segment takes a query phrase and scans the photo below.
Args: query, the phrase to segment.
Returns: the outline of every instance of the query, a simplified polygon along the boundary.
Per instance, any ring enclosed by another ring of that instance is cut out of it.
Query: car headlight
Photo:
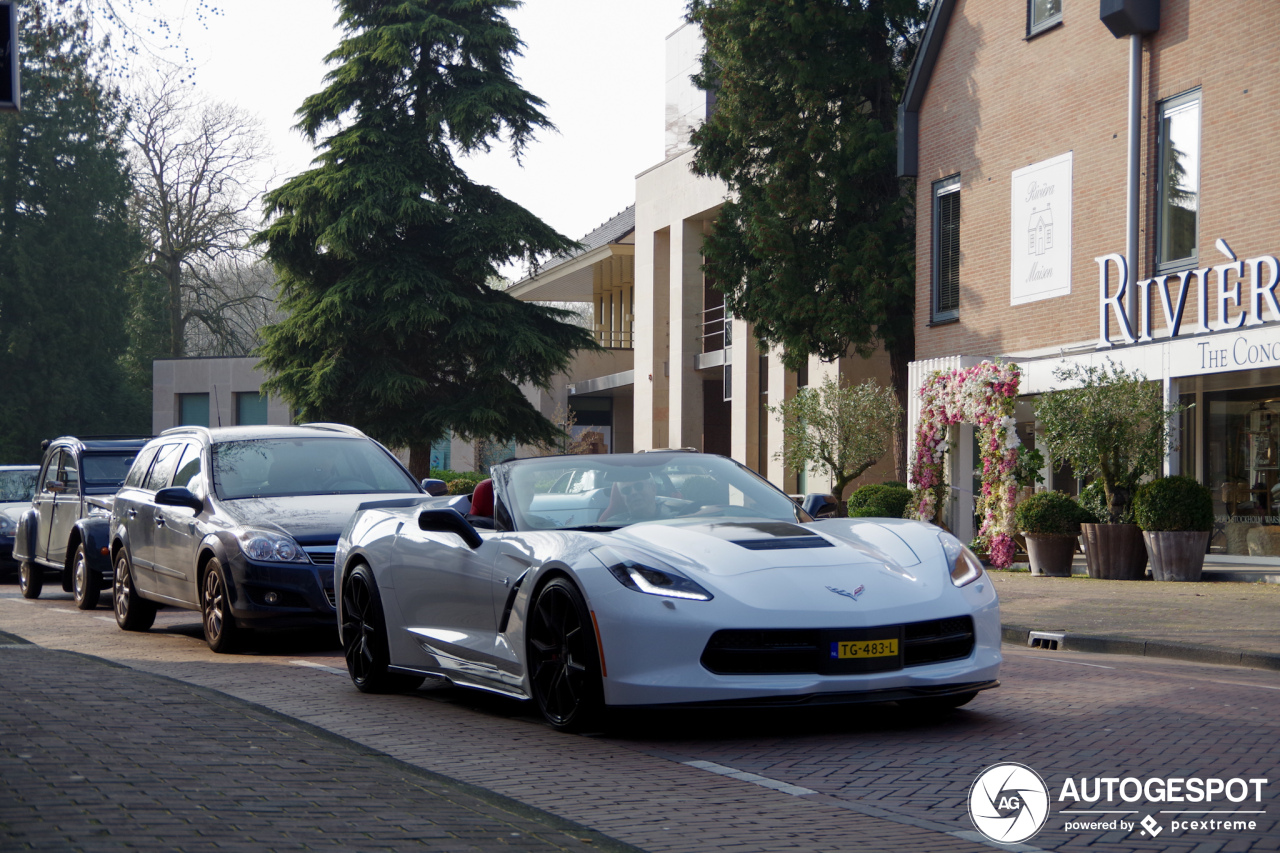
[[[591,550],[618,581],[628,588],[641,593],[680,599],[707,601],[713,598],[712,594],[679,571],[648,556],[632,556],[610,547],[600,547]]]
[[[979,579],[983,573],[983,568],[980,560],[970,549],[965,546],[952,534],[944,532],[939,532],[938,537],[942,546],[949,570],[952,583],[957,587],[963,587]]]
[[[13,520],[6,516],[0,516],[0,535],[5,536],[11,536],[16,534],[16,524]]]
[[[289,536],[271,531],[251,529],[243,529],[236,534],[245,556],[254,561],[289,562],[308,562],[309,558],[298,544]]]

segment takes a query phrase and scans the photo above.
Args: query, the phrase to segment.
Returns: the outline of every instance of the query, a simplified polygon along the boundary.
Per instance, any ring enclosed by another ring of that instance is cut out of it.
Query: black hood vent
[[[733,543],[749,550],[758,551],[786,550],[834,547],[832,542],[815,535],[795,537],[786,537],[770,539],[755,539],[729,540]]]

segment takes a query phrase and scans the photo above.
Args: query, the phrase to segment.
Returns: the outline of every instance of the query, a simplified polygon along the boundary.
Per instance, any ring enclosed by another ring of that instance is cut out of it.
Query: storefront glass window
[[[1235,556],[1280,557],[1280,386],[1207,393],[1203,394],[1204,482],[1212,491],[1215,509],[1215,524],[1210,543],[1210,553]]]

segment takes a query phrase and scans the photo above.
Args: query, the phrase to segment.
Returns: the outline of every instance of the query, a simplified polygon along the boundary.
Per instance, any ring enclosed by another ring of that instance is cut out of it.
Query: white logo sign
[[[1068,294],[1071,289],[1072,152],[1067,153],[1013,172],[1011,178],[1011,305],[1017,305]]]
[[[994,842],[1010,844],[1023,842],[1037,834],[1046,822],[1049,812],[1049,796],[1047,787],[1040,775],[1027,766],[1016,763],[1001,763],[985,769],[975,780],[970,791],[968,805],[971,820],[981,833]]]

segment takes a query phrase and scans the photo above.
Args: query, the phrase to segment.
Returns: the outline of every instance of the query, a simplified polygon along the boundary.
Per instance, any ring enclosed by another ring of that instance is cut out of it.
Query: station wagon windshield
[[[369,440],[345,438],[291,438],[287,439],[265,439],[225,442],[213,445],[212,452],[214,490],[218,497],[225,500],[244,498],[326,494],[419,492],[418,487],[406,472],[375,443]]]

